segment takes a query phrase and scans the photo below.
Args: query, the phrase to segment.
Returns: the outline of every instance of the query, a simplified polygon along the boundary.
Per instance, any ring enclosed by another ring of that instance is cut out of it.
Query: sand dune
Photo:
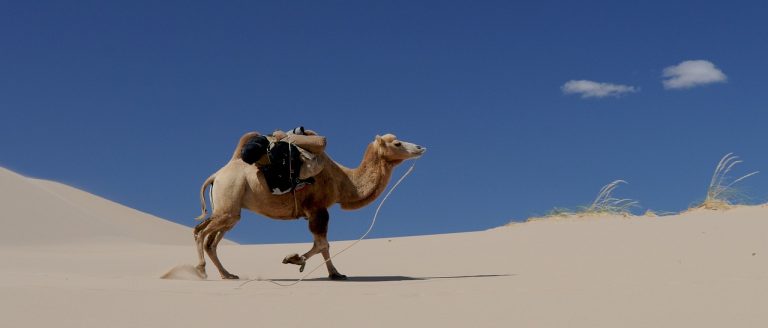
[[[3,207],[10,206],[13,217],[3,215],[0,272],[0,316],[5,327],[212,327],[216,326],[287,327],[766,327],[768,316],[768,207],[741,207],[726,211],[694,211],[680,215],[650,218],[599,217],[575,219],[552,219],[508,226],[480,232],[400,238],[365,240],[333,261],[351,280],[343,282],[326,281],[324,269],[318,270],[309,279],[293,287],[281,287],[264,280],[286,283],[301,277],[296,267],[279,263],[285,254],[308,250],[308,244],[256,245],[221,245],[219,254],[230,270],[244,278],[259,279],[239,288],[242,281],[220,281],[213,267],[209,265],[209,281],[159,279],[173,266],[195,264],[195,253],[188,229],[58,184],[29,180],[1,170]],[[12,233],[17,228],[29,229],[25,239]],[[332,242],[333,249],[338,250],[350,242]],[[308,270],[321,262],[317,256],[309,261]],[[23,204],[39,204],[25,212]]]
[[[0,205],[3,215],[3,227],[0,231],[0,245],[37,245],[93,241],[134,242],[144,242],[166,244],[188,244],[192,241],[191,229],[186,227],[127,207],[66,185],[50,181],[28,178],[0,167]]]

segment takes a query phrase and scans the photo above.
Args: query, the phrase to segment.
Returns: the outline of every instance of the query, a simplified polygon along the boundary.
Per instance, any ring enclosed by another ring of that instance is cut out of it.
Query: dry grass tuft
[[[594,201],[588,206],[582,206],[579,210],[573,211],[566,208],[555,208],[545,215],[541,217],[537,217],[529,218],[528,221],[533,221],[550,218],[558,218],[581,217],[603,215],[614,215],[631,216],[630,208],[638,206],[639,202],[629,199],[621,199],[613,197],[612,195],[616,188],[621,184],[628,184],[623,180],[616,180],[604,186],[603,186]]]
[[[731,181],[729,174],[736,165],[743,162],[732,153],[728,153],[721,159],[716,167],[707,190],[707,197],[702,203],[692,206],[689,210],[697,209],[722,210],[729,209],[738,204],[738,200],[744,200],[744,196],[738,192],[734,185],[760,172],[758,171],[751,172]],[[639,205],[637,201],[630,199],[622,199],[611,196],[618,186],[627,182],[623,180],[616,180],[602,187],[602,188],[593,202],[588,206],[583,206],[576,210],[570,210],[566,208],[555,208],[543,216],[529,218],[528,221],[535,221],[553,218],[566,218],[608,215],[632,216],[630,209]],[[678,214],[671,212],[655,212],[649,209],[642,216],[647,217],[655,217]],[[761,206],[768,206],[767,203]]]
[[[637,206],[639,202],[629,199],[620,199],[612,197],[613,191],[621,184],[627,184],[627,182],[623,180],[616,180],[606,185],[601,189],[596,198],[590,206],[586,208],[583,212],[587,213],[604,214],[611,214],[630,215],[630,208]]]
[[[728,174],[737,164],[742,163],[733,153],[727,153],[720,161],[716,167],[707,190],[707,194],[706,199],[696,208],[701,208],[713,210],[722,210],[727,209],[733,206],[737,197],[739,194],[733,185],[747,178],[759,173],[759,171],[755,171],[742,176],[730,182]]]

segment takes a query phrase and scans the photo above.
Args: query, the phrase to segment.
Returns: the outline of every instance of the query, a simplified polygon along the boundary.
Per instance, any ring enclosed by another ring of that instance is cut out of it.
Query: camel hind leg
[[[204,222],[200,224],[200,231],[195,235],[196,237],[199,262],[196,268],[200,275],[204,278],[208,276],[205,272],[205,259],[203,251],[206,253],[218,270],[223,279],[239,279],[239,277],[228,272],[223,266],[218,258],[217,249],[218,244],[222,240],[225,233],[233,228],[240,218],[240,214],[232,214],[228,215],[213,215],[204,226]]]
[[[216,232],[216,234],[210,236],[205,249],[207,254],[219,271],[222,279],[239,279],[238,276],[230,273],[224,268],[219,259],[217,253],[217,248],[219,243],[223,238],[225,233],[230,230],[239,219],[239,216],[236,220],[222,229]]]
[[[208,218],[196,225],[193,231],[193,234],[196,242],[199,238],[201,232],[210,224],[211,220],[212,219]]]
[[[230,163],[205,181],[214,185],[210,190],[210,201],[212,209],[210,217],[199,224],[194,231],[199,262],[196,268],[201,277],[207,278],[205,270],[205,253],[210,258],[224,279],[234,279],[238,278],[225,270],[217,254],[217,247],[226,232],[233,228],[240,218],[243,198],[246,191],[247,182],[239,167]],[[209,181],[214,177],[216,181]],[[200,189],[202,194],[204,189]]]
[[[207,279],[207,274],[205,269],[205,265],[206,265],[203,245],[205,241],[205,235],[202,234],[212,221],[212,217],[209,217],[199,224],[194,228],[193,233],[197,248],[198,260],[198,264],[196,267],[199,276],[203,279]]]

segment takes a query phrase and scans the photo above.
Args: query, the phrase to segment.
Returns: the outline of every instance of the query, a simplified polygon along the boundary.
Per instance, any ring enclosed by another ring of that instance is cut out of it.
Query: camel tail
[[[207,209],[205,199],[205,192],[206,188],[210,185],[212,189],[215,178],[215,173],[208,178],[206,179],[201,188],[200,193],[200,199],[202,211],[201,215],[195,218],[195,220],[200,220],[204,219],[207,215]],[[211,206],[213,207],[213,201],[212,197],[209,197],[211,202]]]

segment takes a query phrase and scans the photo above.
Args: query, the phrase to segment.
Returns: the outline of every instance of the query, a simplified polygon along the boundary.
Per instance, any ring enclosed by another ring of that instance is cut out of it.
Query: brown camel
[[[209,218],[199,224],[194,231],[199,261],[196,269],[201,277],[206,278],[204,250],[219,271],[223,279],[240,279],[224,269],[217,255],[217,246],[226,232],[233,228],[241,217],[241,209],[244,208],[273,219],[290,220],[305,217],[308,221],[308,227],[314,238],[313,247],[303,255],[293,254],[285,257],[283,262],[304,266],[306,260],[320,252],[326,261],[329,278],[335,280],[343,280],[347,277],[338,272],[330,260],[329,244],[326,237],[329,219],[328,208],[338,202],[342,209],[351,210],[360,208],[374,201],[385,189],[390,179],[393,168],[405,160],[421,156],[427,149],[411,143],[397,140],[392,134],[377,137],[367,148],[361,163],[357,168],[351,169],[332,161],[326,154],[322,154],[325,165],[324,170],[314,177],[316,182],[299,191],[282,195],[273,195],[256,166],[245,163],[240,157],[241,149],[246,142],[259,134],[254,131],[242,136],[231,160],[204,182],[200,192],[203,213],[198,219],[204,218],[207,213],[204,196],[207,186],[211,184],[211,195],[212,213]]]

